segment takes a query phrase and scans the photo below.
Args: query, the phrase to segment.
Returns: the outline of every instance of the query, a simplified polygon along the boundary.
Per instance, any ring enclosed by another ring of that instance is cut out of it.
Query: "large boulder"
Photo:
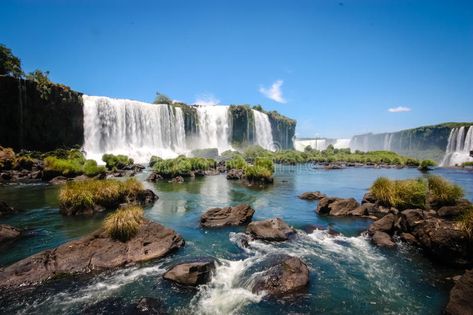
[[[15,240],[21,236],[22,234],[22,230],[8,225],[2,224],[0,224],[0,246],[4,243],[10,242]]]
[[[456,282],[454,286],[450,292],[449,301],[445,310],[445,315],[462,315],[473,314],[473,269],[471,270],[467,270],[463,276]]]
[[[385,247],[392,248],[396,246],[396,245],[393,241],[390,235],[384,232],[380,231],[376,231],[373,235],[371,241],[377,246],[381,247]]]
[[[389,214],[371,224],[368,230],[369,235],[373,235],[378,231],[390,234],[392,234],[394,229],[394,225],[396,220],[396,216],[393,214]]]
[[[255,283],[253,288],[253,292],[257,293],[264,291],[271,296],[279,296],[298,292],[306,288],[309,282],[309,271],[307,265],[298,258],[285,255],[279,261],[264,272],[255,279]]]
[[[7,215],[13,214],[17,212],[18,212],[18,210],[14,208],[9,206],[6,202],[2,201],[0,201],[0,217]]]
[[[252,217],[255,212],[253,208],[246,204],[243,204],[231,207],[217,208],[213,208],[208,210],[202,215],[200,220],[201,226],[206,227],[214,227],[233,226],[237,226],[246,224],[251,221]]]
[[[297,232],[292,228],[280,218],[273,218],[265,220],[253,222],[248,225],[246,232],[258,239],[266,240],[271,241],[283,241],[288,240],[290,236]]]
[[[327,196],[319,191],[314,191],[316,192],[305,192],[301,194],[298,196],[300,199],[307,200],[319,200]]]
[[[83,238],[66,243],[54,249],[43,251],[13,264],[0,271],[0,288],[16,287],[21,284],[32,285],[60,275],[69,275],[87,273],[92,271],[97,272],[163,257],[172,251],[184,245],[182,237],[173,230],[155,222],[145,221],[141,226],[137,234],[127,242],[123,242],[111,239],[102,228]]]
[[[198,261],[178,264],[174,266],[166,272],[163,276],[164,279],[172,281],[182,285],[189,286],[195,286],[199,285],[204,284],[210,281],[212,272],[215,268],[215,262],[208,260],[204,261]]]
[[[400,221],[400,226],[403,232],[412,232],[416,227],[418,225],[424,221],[425,219],[424,211],[423,211],[419,209],[409,209],[401,212]]]
[[[320,200],[316,210],[320,214],[327,214],[335,216],[347,216],[352,211],[356,209],[360,204],[353,198],[345,198],[325,197]]]

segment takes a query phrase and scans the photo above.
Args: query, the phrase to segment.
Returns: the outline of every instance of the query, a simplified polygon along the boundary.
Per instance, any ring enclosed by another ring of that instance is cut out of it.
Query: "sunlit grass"
[[[129,240],[138,233],[140,227],[143,222],[144,218],[144,212],[142,208],[138,206],[134,205],[131,205],[121,208],[110,214],[106,217],[103,223],[103,227],[106,232],[111,238],[125,242]]]

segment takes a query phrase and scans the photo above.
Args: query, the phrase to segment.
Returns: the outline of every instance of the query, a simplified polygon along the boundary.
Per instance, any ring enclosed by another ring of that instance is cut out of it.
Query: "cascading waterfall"
[[[294,144],[295,150],[302,151],[308,146],[310,146],[314,150],[324,150],[328,147],[326,139],[310,139],[302,140],[295,139]]]
[[[255,139],[256,144],[268,150],[275,151],[274,145],[271,126],[269,118],[267,114],[256,110],[252,110],[254,116],[255,126]]]
[[[148,162],[152,154],[167,158],[174,157],[186,151],[183,113],[180,108],[167,105],[158,105],[123,99],[115,99],[104,97],[89,96],[83,95],[84,107],[84,148],[88,157],[100,161],[103,153],[122,154],[130,156],[137,162]]]
[[[463,126],[461,127],[452,129],[449,136],[445,155],[440,165],[443,166],[451,166],[460,165],[465,162],[473,162],[473,157],[470,156],[470,151],[473,151],[473,126],[467,127]]]
[[[231,137],[231,131],[229,107],[217,105],[213,106],[201,106],[203,105],[197,107],[198,123],[198,130],[199,134],[198,139],[194,148],[218,148],[220,154],[224,151],[233,149],[230,143]]]
[[[334,144],[334,148],[337,149],[346,149],[350,147],[350,139],[336,139],[335,143]]]
[[[392,150],[391,149],[391,145],[393,137],[393,134],[391,133],[386,133],[384,139],[383,150],[388,151]]]

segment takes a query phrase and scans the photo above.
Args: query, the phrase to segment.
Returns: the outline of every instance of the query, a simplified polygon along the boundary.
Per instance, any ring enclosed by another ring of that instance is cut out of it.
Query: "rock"
[[[335,164],[328,164],[330,165],[325,165],[324,168],[326,170],[331,170],[344,169],[345,167],[346,166]]]
[[[212,272],[215,268],[215,265],[213,261],[197,261],[195,262],[183,263],[176,265],[166,272],[163,276],[164,279],[172,281],[182,285],[189,286],[195,286],[199,285],[204,284],[210,281]]]
[[[22,230],[8,225],[2,224],[0,224],[0,244],[12,241],[20,237],[22,233]]]
[[[408,233],[402,233],[401,232],[400,237],[402,241],[407,243],[411,245],[418,245],[418,243],[416,239],[412,234]]]
[[[319,191],[315,191],[317,192],[305,192],[298,196],[300,199],[307,200],[319,200],[327,196]]]
[[[335,230],[330,226],[326,227],[322,225],[310,224],[311,225],[304,226],[303,229],[305,232],[309,234],[312,233],[317,230],[322,231],[327,231],[328,234],[332,236],[337,236],[341,235],[341,233]]]
[[[329,197],[325,197],[320,200],[316,210],[320,214],[327,214],[335,216],[346,216],[360,205],[354,198],[347,198],[345,199],[341,198]]]
[[[446,315],[467,315],[473,314],[473,269],[471,270],[466,270],[465,274],[456,282],[450,293],[449,297],[449,301],[445,310]]]
[[[362,201],[361,202],[362,204],[367,203],[371,203],[375,204],[377,201],[377,200],[371,192],[367,192],[363,197]]]
[[[127,302],[124,298],[118,297],[109,297],[86,308],[80,313],[83,315],[110,314],[119,315],[136,315],[140,314],[147,315],[163,315],[168,314],[159,300],[152,298],[147,297],[139,299],[136,303],[131,303]]]
[[[378,231],[383,232],[389,234],[393,234],[394,224],[396,220],[396,216],[393,214],[389,214],[371,224],[369,228],[368,229],[368,234],[372,236],[373,235]]]
[[[185,180],[184,179],[182,176],[177,176],[168,181],[170,183],[184,183]]]
[[[253,288],[253,292],[257,293],[264,291],[271,296],[279,296],[298,292],[306,288],[309,282],[309,271],[305,263],[298,258],[285,255],[281,259],[281,260],[255,279],[255,283]]]
[[[159,199],[159,198],[152,190],[148,189],[144,189],[139,191],[136,196],[136,201],[141,205],[145,206],[153,204],[155,201]]]
[[[292,228],[280,218],[274,218],[261,221],[251,222],[248,226],[246,232],[256,238],[271,241],[283,241],[288,240],[290,236],[297,232]]]
[[[363,203],[354,209],[348,212],[348,215],[355,216],[371,216],[376,212],[377,208],[377,207],[375,204],[371,203]]]
[[[201,226],[206,227],[212,227],[235,226],[242,225],[246,224],[251,221],[253,215],[255,211],[249,205],[245,204],[235,206],[231,207],[219,208],[213,208],[206,211],[201,217]]]
[[[400,224],[402,231],[407,232],[412,232],[416,226],[424,220],[424,213],[422,210],[418,209],[408,209],[410,210],[405,210],[401,212],[401,219]]]
[[[147,181],[154,182],[156,182],[160,180],[163,180],[163,177],[159,174],[155,172],[153,172],[148,176]]]
[[[89,180],[90,178],[88,176],[84,175],[80,175],[73,178],[74,181],[80,181]]]
[[[237,169],[232,169],[228,171],[226,177],[229,180],[238,180],[242,179],[244,174],[243,175],[243,170]]]
[[[137,303],[135,307],[136,311],[136,313],[141,314],[148,314],[163,315],[167,314],[167,313],[161,301],[158,300],[153,298],[147,297],[143,298],[141,298]]]
[[[63,176],[57,176],[55,177],[49,181],[49,183],[55,185],[64,184],[71,179],[68,178]]]
[[[141,226],[137,234],[126,243],[111,239],[102,228],[80,239],[66,243],[54,249],[46,250],[17,262],[0,271],[0,288],[16,287],[21,284],[34,285],[57,276],[79,274],[91,272],[99,272],[110,269],[160,258],[184,245],[182,237],[173,230],[155,222],[145,221]]]
[[[0,201],[0,217],[16,213],[18,212],[18,210],[12,207],[8,206],[8,205],[6,202],[2,201]]]
[[[444,206],[439,208],[437,212],[438,216],[443,218],[450,219],[454,219],[459,216],[466,210],[471,207],[471,203],[467,200],[465,199],[461,199],[456,205],[448,206]]]
[[[383,247],[387,247],[392,248],[396,246],[396,245],[392,240],[390,235],[384,232],[380,231],[376,231],[372,237],[372,241],[376,246]]]

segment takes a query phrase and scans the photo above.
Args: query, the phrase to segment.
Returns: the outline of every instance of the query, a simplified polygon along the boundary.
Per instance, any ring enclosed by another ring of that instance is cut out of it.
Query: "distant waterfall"
[[[268,115],[257,110],[252,110],[254,116],[255,124],[255,140],[256,144],[266,149],[271,151],[275,150],[274,145],[271,126],[270,121]]]
[[[304,151],[307,146],[309,146],[314,150],[316,150],[321,151],[326,149],[328,145],[326,139],[300,139],[295,139],[294,144],[295,150],[302,151]]]
[[[201,148],[218,148],[220,154],[221,152],[231,149],[231,131],[229,107],[225,106],[216,105],[214,106],[197,106],[198,124],[198,132],[199,134],[197,142],[194,147]]]
[[[473,161],[473,157],[470,157],[470,151],[473,151],[473,126],[467,127],[463,126],[458,128],[453,128],[450,133],[446,150],[446,153],[440,165],[443,166],[452,166],[459,165],[465,162]]]
[[[388,151],[392,150],[391,149],[391,145],[394,134],[390,133],[386,133],[384,137],[384,139],[383,150]]]
[[[185,142],[185,135],[183,114],[180,108],[167,105],[158,105],[123,99],[115,99],[104,97],[89,96],[83,95],[84,107],[84,148],[88,157],[100,161],[103,153],[125,154],[133,158],[138,162],[148,162],[151,155],[158,155],[162,157],[174,157],[186,151]]]
[[[350,143],[351,139],[336,139],[336,140],[334,144],[334,148],[337,149],[346,149],[350,147]]]

